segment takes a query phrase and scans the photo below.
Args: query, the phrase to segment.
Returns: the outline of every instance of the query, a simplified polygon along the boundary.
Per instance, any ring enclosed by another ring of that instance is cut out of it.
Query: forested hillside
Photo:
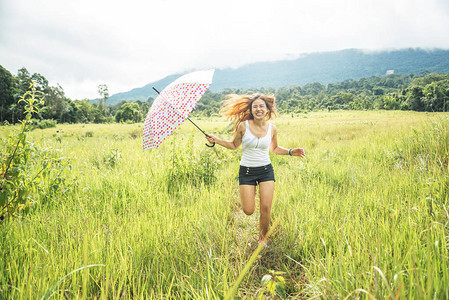
[[[228,88],[242,89],[263,88],[279,88],[294,85],[302,86],[311,83],[318,82],[322,84],[336,83],[351,79],[357,80],[363,78],[374,76],[382,76],[388,73],[401,74],[444,73],[449,73],[449,50],[438,50],[408,49],[389,51],[367,52],[360,50],[350,49],[338,51],[306,54],[296,59],[271,62],[263,62],[246,65],[235,69],[216,69],[213,82],[210,88],[213,92],[219,93]],[[111,95],[108,103],[115,104],[123,100],[128,101],[145,101],[150,97],[155,97],[156,93],[152,90],[153,86],[161,90],[181,74],[169,76],[160,80],[132,90],[127,92]]]

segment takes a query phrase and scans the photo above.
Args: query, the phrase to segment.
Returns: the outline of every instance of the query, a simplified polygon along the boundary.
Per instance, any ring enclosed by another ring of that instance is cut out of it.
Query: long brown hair
[[[274,95],[266,95],[258,93],[259,94],[247,95],[238,95],[234,94],[228,95],[226,100],[225,100],[221,109],[219,113],[228,119],[235,121],[233,128],[233,133],[235,133],[240,123],[254,118],[252,114],[252,104],[255,100],[260,99],[264,101],[267,107],[268,111],[266,118],[266,121],[270,119],[272,115],[276,116],[275,101]]]

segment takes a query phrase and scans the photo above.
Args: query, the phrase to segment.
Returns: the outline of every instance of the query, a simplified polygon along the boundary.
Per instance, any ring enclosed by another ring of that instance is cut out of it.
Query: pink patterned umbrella
[[[143,130],[143,150],[151,148],[156,148],[186,119],[193,123],[202,133],[206,135],[201,129],[188,118],[190,113],[211,84],[214,70],[210,70],[194,72],[182,76],[167,86],[157,97],[153,103],[146,117]]]

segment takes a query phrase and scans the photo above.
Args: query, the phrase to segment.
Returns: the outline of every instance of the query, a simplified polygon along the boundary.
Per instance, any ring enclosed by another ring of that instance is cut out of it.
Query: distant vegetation
[[[423,73],[418,75],[408,74],[395,74],[384,76],[373,76],[356,80],[348,80],[338,83],[330,83],[326,85],[316,82],[303,85],[275,88],[247,89],[235,89],[227,88],[220,92],[207,91],[195,108],[194,114],[198,116],[212,116],[217,114],[226,95],[234,93],[239,94],[262,92],[276,95],[278,111],[282,113],[297,113],[322,110],[405,110],[435,112],[448,111],[449,93],[449,74],[429,73]],[[44,104],[40,105],[38,113],[34,113],[32,122],[37,127],[43,128],[53,126],[57,123],[92,123],[125,122],[134,123],[143,121],[154,99],[150,97],[145,101],[128,102],[123,101],[114,105],[108,105],[109,92],[106,85],[100,85],[98,91],[101,97],[98,104],[87,99],[81,100],[73,100],[65,96],[63,88],[59,85],[55,87],[49,86],[48,81],[45,77],[38,73],[30,74],[26,68],[20,69],[15,77],[7,70],[0,66],[0,120],[3,124],[8,123],[15,123],[24,116],[25,108],[24,103],[18,103],[19,96],[25,93],[29,87],[31,82],[35,81],[35,88],[44,95]]]

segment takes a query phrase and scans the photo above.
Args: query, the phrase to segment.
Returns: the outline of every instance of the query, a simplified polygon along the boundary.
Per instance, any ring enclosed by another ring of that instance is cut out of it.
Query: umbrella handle
[[[214,142],[210,145],[206,143],[205,145],[208,147],[214,147],[215,146],[215,142]],[[203,132],[207,137],[211,137],[210,136]]]

